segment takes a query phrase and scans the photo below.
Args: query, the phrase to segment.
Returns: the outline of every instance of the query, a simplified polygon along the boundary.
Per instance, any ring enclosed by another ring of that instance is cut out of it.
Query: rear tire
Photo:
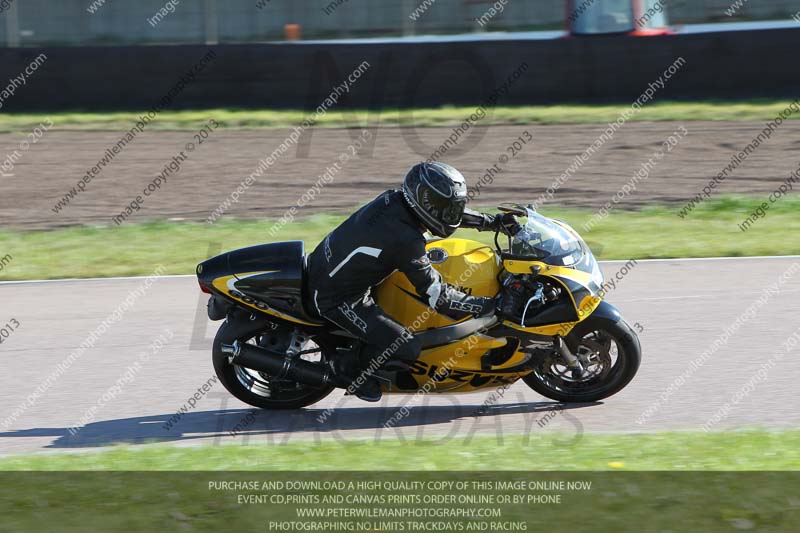
[[[283,380],[274,382],[273,389],[269,388],[270,376],[229,363],[228,354],[222,353],[221,344],[232,344],[235,339],[244,343],[263,333],[263,324],[258,321],[237,320],[233,314],[224,322],[216,334],[213,344],[213,364],[217,377],[226,389],[238,399],[252,406],[264,409],[299,409],[317,403],[331,393],[335,387],[331,386],[316,387]],[[322,358],[327,357],[325,348],[320,345]],[[280,383],[281,389],[277,389]]]
[[[544,358],[536,370],[522,378],[525,383],[541,395],[557,401],[569,403],[581,403],[594,402],[610,397],[624,388],[633,378],[638,370],[641,360],[641,346],[636,332],[622,319],[616,322],[605,318],[591,316],[576,326],[565,339],[573,354],[582,353],[598,361],[588,367],[597,370],[597,375],[590,375],[588,379],[572,381],[560,371],[563,366],[556,363],[553,358]],[[616,345],[616,354],[613,353],[612,345]],[[611,360],[616,355],[616,361]]]

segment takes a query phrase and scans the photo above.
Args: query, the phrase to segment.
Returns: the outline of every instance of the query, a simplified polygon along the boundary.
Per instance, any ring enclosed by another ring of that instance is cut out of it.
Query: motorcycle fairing
[[[432,348],[449,344],[456,340],[464,339],[482,329],[488,328],[498,320],[493,316],[490,317],[476,318],[471,318],[461,322],[440,328],[428,330],[417,334],[417,337],[421,342],[423,348]]]
[[[417,296],[414,288],[402,273],[394,272],[375,289],[376,299],[388,314],[419,335],[424,347],[404,382],[417,388],[428,387],[438,391],[457,390],[461,392],[499,386],[512,382],[531,371],[526,367],[527,355],[518,349],[501,365],[486,367],[482,364],[484,356],[507,345],[507,338],[484,335],[478,331],[496,326],[496,318],[466,318],[455,321],[432,310]],[[504,320],[501,325],[529,334],[548,336],[565,335],[578,323],[593,312],[601,302],[594,258],[590,253],[571,266],[561,266],[523,258],[502,259],[490,246],[469,239],[450,238],[428,242],[426,246],[433,265],[447,282],[470,294],[492,297],[500,291],[498,276],[503,269],[514,274],[530,274],[535,271],[558,284],[569,297],[563,300],[570,309],[541,314],[544,321],[549,316],[556,322],[525,327]],[[255,246],[223,254],[198,265],[199,282],[226,299],[266,314],[303,326],[317,327],[325,325],[307,314],[302,306],[303,290],[303,242],[296,241]],[[403,392],[397,389],[389,387],[386,392]]]
[[[537,270],[540,276],[547,277],[558,283],[567,294],[573,307],[571,311],[572,319],[568,321],[562,320],[549,324],[526,327],[510,321],[504,321],[504,324],[527,333],[549,336],[559,335],[563,336],[569,333],[575,325],[589,316],[599,305],[602,300],[600,293],[600,287],[597,282],[597,276],[580,268],[551,265],[540,261],[530,261],[514,259],[505,259],[504,266],[508,272],[516,274],[530,274]]]
[[[281,319],[306,326],[319,326],[324,325],[307,313],[303,305],[304,293],[304,245],[302,241],[289,241],[248,247],[221,254],[198,265],[197,273],[200,284],[217,294],[242,305]]]
[[[491,247],[473,240],[457,238],[450,238],[429,241],[425,246],[433,268],[439,272],[445,282],[454,286],[463,292],[475,296],[495,297],[499,290],[497,275],[500,270],[496,254]],[[432,329],[446,327],[458,322],[444,315],[435,312],[416,294],[416,290],[403,273],[395,272],[385,279],[374,291],[376,302],[393,318],[414,332],[422,332]]]

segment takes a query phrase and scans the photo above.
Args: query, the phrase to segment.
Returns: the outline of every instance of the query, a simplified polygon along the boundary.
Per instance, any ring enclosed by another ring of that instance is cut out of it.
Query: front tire
[[[263,324],[245,319],[237,320],[233,314],[222,324],[215,337],[213,344],[213,364],[217,377],[226,389],[238,399],[252,406],[264,409],[299,409],[319,402],[334,390],[333,386],[316,387],[287,380],[277,380],[263,373],[229,363],[227,354],[223,353],[221,348],[223,344],[231,344],[236,340],[242,343],[254,342],[260,335],[270,333],[263,331]],[[321,346],[320,358],[327,358],[326,350]]]
[[[595,402],[611,396],[623,389],[633,378],[638,370],[641,360],[641,347],[637,334],[624,320],[614,321],[607,318],[591,316],[576,326],[565,339],[571,352],[579,357],[584,366],[584,375],[578,379],[573,378],[559,356],[553,355],[542,358],[534,371],[523,377],[523,381],[541,395],[560,402],[573,403]]]

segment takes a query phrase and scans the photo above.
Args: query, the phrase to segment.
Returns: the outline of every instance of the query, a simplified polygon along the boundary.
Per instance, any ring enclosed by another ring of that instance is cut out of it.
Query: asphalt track
[[[563,411],[519,382],[481,416],[473,417],[491,392],[466,395],[428,395],[409,403],[409,415],[390,430],[381,427],[409,397],[389,396],[375,406],[336,393],[312,408],[291,412],[257,412],[234,399],[217,383],[168,431],[163,425],[213,374],[207,345],[218,323],[210,323],[197,311],[202,299],[192,276],[160,278],[78,358],[34,401],[26,405],[26,399],[143,280],[139,278],[125,279],[0,283],[0,325],[14,318],[20,325],[0,346],[0,453],[77,449],[145,442],[255,444],[334,439],[341,442],[366,438],[428,438],[443,441],[453,436],[497,435],[498,440],[513,433],[527,433],[533,442],[566,446],[585,432],[651,432],[672,429],[698,429],[739,392],[745,395],[712,430],[739,427],[787,428],[800,426],[800,401],[797,394],[800,360],[795,353],[784,353],[781,345],[800,328],[800,257],[772,258],[639,261],[608,296],[630,322],[642,325],[643,364],[634,382],[621,393],[599,404],[570,406]],[[154,339],[168,331],[173,335],[162,350],[145,361],[141,358]],[[700,356],[750,307],[752,311],[706,359]],[[103,395],[137,361],[143,361],[118,393]],[[97,412],[73,435],[69,431],[93,405]],[[619,272],[623,262],[603,263],[607,280]],[[316,420],[327,407],[337,408],[324,423]],[[766,369],[750,388],[745,385],[762,367]],[[234,437],[229,432],[238,424],[244,430]],[[195,323],[207,330],[193,337]],[[671,392],[658,401],[672,383]],[[640,419],[649,407],[654,412]]]

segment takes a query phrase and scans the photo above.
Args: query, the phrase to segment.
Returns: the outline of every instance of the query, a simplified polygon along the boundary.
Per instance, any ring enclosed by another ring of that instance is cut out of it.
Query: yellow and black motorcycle
[[[386,393],[414,394],[418,391],[456,393],[508,385],[520,379],[543,396],[563,402],[592,402],[611,396],[627,385],[638,371],[642,350],[636,333],[612,305],[603,300],[603,277],[595,258],[579,234],[563,222],[545,217],[528,207],[504,203],[499,209],[521,217],[522,230],[514,237],[494,235],[494,246],[461,238],[433,239],[427,243],[428,257],[445,281],[475,296],[494,296],[502,290],[515,295],[513,308],[505,310],[502,321],[494,317],[451,320],[424,305],[403,273],[395,272],[372,290],[376,301],[390,315],[420,338],[423,348],[420,358],[407,368],[376,371]],[[198,265],[197,274],[201,290],[210,294],[208,309],[211,320],[225,319],[213,342],[213,364],[218,377],[230,393],[252,406],[274,409],[294,409],[314,404],[332,392],[337,382],[332,360],[344,352],[359,349],[360,341],[314,314],[307,302],[304,246],[301,240],[260,245],[224,253]]]

